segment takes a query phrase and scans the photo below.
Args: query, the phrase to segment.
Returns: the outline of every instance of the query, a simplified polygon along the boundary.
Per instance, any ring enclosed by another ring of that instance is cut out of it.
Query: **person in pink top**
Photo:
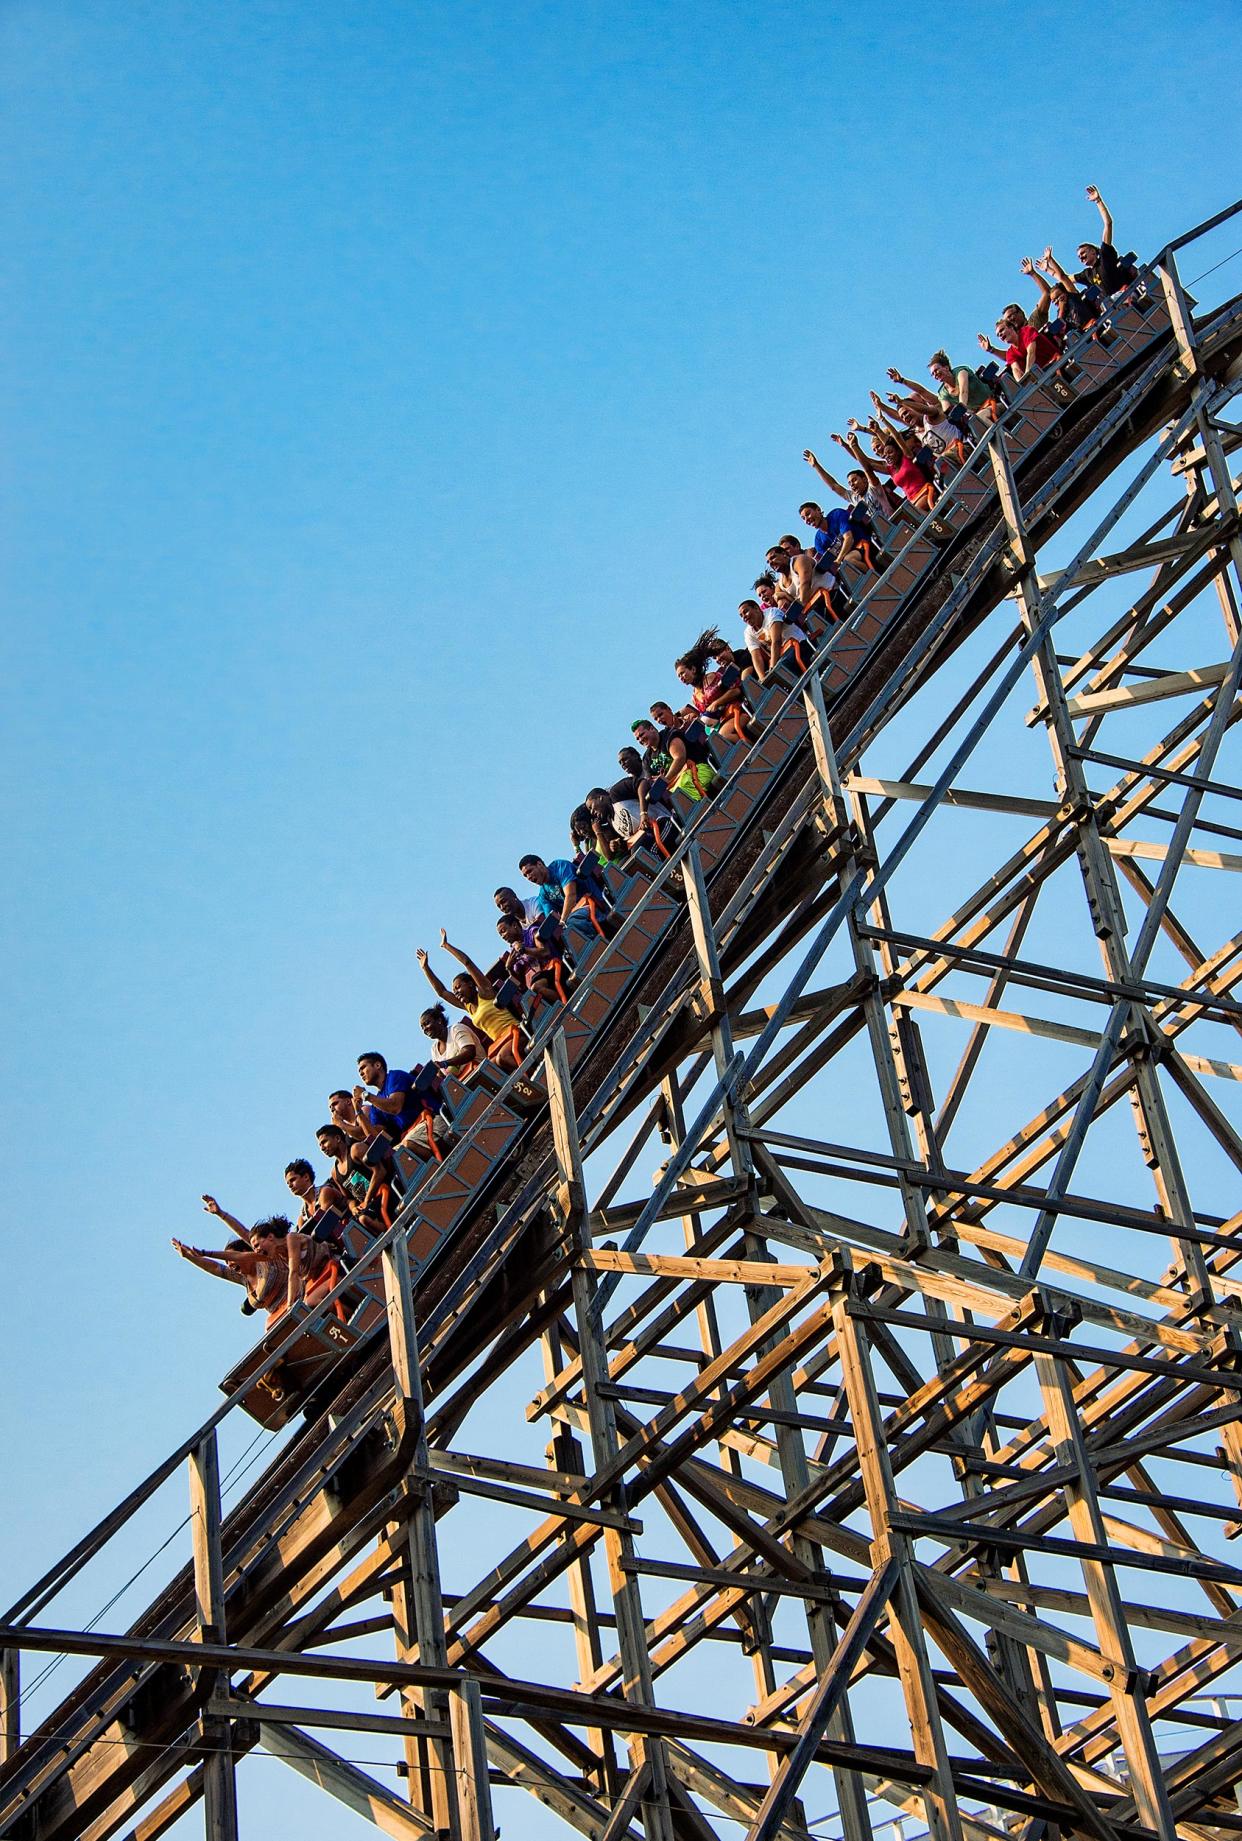
[[[916,511],[925,513],[933,509],[938,493],[934,473],[919,456],[920,443],[912,433],[900,430],[880,415],[868,424],[874,456],[872,464],[878,470],[891,476],[893,485]],[[851,417],[849,425],[852,434],[859,432],[859,424]]]

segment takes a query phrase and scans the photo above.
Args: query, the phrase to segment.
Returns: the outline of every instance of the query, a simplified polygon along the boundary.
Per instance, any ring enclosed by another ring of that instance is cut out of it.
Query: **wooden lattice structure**
[[[1239,1062],[1238,805],[1224,769],[1240,704],[1242,563],[1229,405],[1242,385],[1242,300],[1191,305],[1177,255],[1228,214],[1165,250],[1068,366],[1033,383],[802,682],[766,691],[762,736],[671,864],[627,890],[628,921],[523,1070],[546,1095],[534,1116],[486,1086],[462,1098],[457,1149],[428,1175],[374,1257],[387,1319],[324,1357],[303,1417],[291,1416],[287,1347],[318,1335],[319,1317],[267,1339],[219,1412],[18,1602],[4,1620],[0,1833],[28,1841],[159,1835],[201,1798],[210,1837],[236,1834],[235,1770],[260,1745],[392,1834],[491,1839],[501,1785],[544,1804],[538,1831],[634,1838],[868,1836],[898,1815],[941,1841],[1080,1832],[1101,1841],[1241,1830],[1242,1728],[1228,1702],[1242,1643],[1242,1372]],[[185,1566],[124,1634],[59,1627],[55,1603],[189,1467]],[[246,1407],[282,1430],[260,1479],[223,1513],[219,1449]],[[26,1729],[20,1680],[41,1652],[91,1659],[72,1692]],[[357,1733],[394,1750],[389,1782],[343,1756]]]

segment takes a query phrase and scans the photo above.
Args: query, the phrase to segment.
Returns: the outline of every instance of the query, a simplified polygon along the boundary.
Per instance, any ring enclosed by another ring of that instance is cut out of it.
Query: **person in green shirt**
[[[928,364],[929,371],[937,387],[938,395],[946,410],[958,406],[988,422],[994,422],[999,415],[1000,407],[993,389],[971,367],[953,364],[943,349],[932,354]]]

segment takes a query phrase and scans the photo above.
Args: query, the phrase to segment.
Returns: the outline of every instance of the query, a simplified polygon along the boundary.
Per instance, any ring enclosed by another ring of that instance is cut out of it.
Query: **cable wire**
[[[85,1632],[91,1631],[154,1562],[190,1524],[191,1516],[187,1514],[172,1530],[164,1541],[152,1551],[138,1568],[91,1617],[84,1627]],[[252,1467],[261,1453],[251,1456],[265,1437],[270,1444],[277,1434],[261,1427],[221,1480],[221,1494],[222,1500],[231,1482],[235,1486],[245,1471]],[[68,1659],[66,1654],[55,1655],[21,1691],[18,1697],[18,1707],[24,1706],[29,1696]]]
[[[1212,274],[1242,253],[1242,246],[1185,284],[1189,288]]]

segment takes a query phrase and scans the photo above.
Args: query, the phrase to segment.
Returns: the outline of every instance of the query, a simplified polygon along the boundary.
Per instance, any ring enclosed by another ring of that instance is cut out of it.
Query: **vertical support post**
[[[681,868],[693,940],[698,961],[701,993],[714,1020],[711,1029],[712,1052],[717,1075],[723,1078],[734,1060],[732,1033],[724,1000],[724,988],[708,896],[697,845],[690,842]],[[743,1099],[726,1093],[721,1102],[727,1144],[736,1179],[754,1185],[754,1173],[749,1144],[741,1133],[747,1124]]]
[[[1119,1662],[1109,1686],[1115,1719],[1126,1759],[1131,1791],[1139,1821],[1168,1841],[1176,1841],[1177,1831],[1142,1687],[1144,1677],[1136,1663],[1124,1604],[1111,1563],[1085,1558],[1080,1562],[1093,1619],[1102,1651]],[[1063,1358],[1045,1353],[1034,1357],[1056,1461],[1075,1473],[1064,1485],[1071,1529],[1078,1540],[1107,1550],[1111,1540],[1100,1508],[1094,1478]]]
[[[863,1009],[891,1147],[898,1164],[898,1181],[905,1217],[907,1250],[913,1252],[930,1244],[925,1193],[906,1178],[905,1167],[915,1160],[915,1147],[911,1139],[887,1027],[876,989],[878,981],[871,944],[859,932],[856,911],[851,907],[847,922],[855,968],[869,978],[870,986],[863,998]],[[842,833],[841,885],[851,882],[858,866],[852,831],[820,685],[813,676],[805,691],[804,700],[814,756],[821,781],[821,794],[831,826]],[[952,1360],[953,1350],[947,1345],[936,1348],[939,1360]]]
[[[771,1621],[760,1604],[753,1600],[749,1622],[749,1650],[757,1698],[764,1698],[775,1690],[777,1675],[771,1652]],[[695,1316],[701,1347],[708,1360],[716,1359],[723,1349],[714,1294],[708,1289],[695,1307]],[[674,1148],[679,1148],[685,1139],[686,1125],[680,1089],[675,1073],[665,1076],[661,1088],[670,1138]],[[741,1457],[732,1444],[721,1439],[717,1445],[717,1460],[726,1475],[737,1478],[743,1475]],[[697,1217],[689,1214],[680,1217],[684,1241],[688,1250],[693,1248],[698,1232]],[[766,1755],[769,1777],[779,1768],[780,1756],[770,1751]],[[739,1617],[739,1628],[748,1629]]]
[[[0,1767],[8,1763],[20,1746],[20,1652],[15,1649],[2,1649],[0,1653]]]
[[[898,1565],[889,1627],[917,1759],[932,1769],[932,1782],[920,1792],[932,1841],[963,1841],[962,1824],[923,1631],[912,1559],[907,1538],[890,1527],[896,1493],[880,1407],[864,1336],[850,1309],[851,1273],[847,1272],[835,1295],[832,1314],[868,1510],[872,1525],[871,1562],[874,1574],[883,1573],[891,1558]]]
[[[1174,255],[1170,253],[1161,264],[1161,279],[1166,302],[1183,366],[1195,385],[1197,430],[1202,442],[1217,499],[1219,517],[1224,518],[1237,511],[1238,504],[1221,438],[1203,400],[1213,387],[1211,380],[1204,376],[1194,326]],[[1238,597],[1242,587],[1242,538],[1235,529],[1227,540],[1235,579],[1230,585],[1224,577],[1218,578],[1221,603],[1231,644],[1236,645],[1242,633]]]
[[[1070,808],[1076,826],[1079,864],[1106,975],[1121,984],[1142,973],[1146,955],[1143,942],[1154,936],[1150,912],[1132,956],[1125,943],[1125,915],[1115,871],[1100,831],[1081,760],[1051,635],[1045,634],[1032,662],[1054,765],[1058,795]],[[1136,1122],[1162,1208],[1176,1229],[1193,1225],[1192,1207],[1163,1096],[1149,1056],[1141,1052],[1134,1062],[1133,1102]],[[1071,1130],[1049,1185],[1049,1206],[1037,1218],[1022,1272],[1035,1277],[1052,1230],[1056,1200],[1071,1179],[1079,1147],[1126,1022],[1142,1036],[1146,1020],[1128,1003],[1118,1003],[1112,1014]],[[1016,594],[1022,625],[1029,636],[1041,620],[1040,598],[1033,581],[1033,555],[1002,431],[996,431],[990,451],[997,492],[1019,570]],[[1210,1296],[1210,1278],[1201,1248],[1195,1240],[1177,1236],[1174,1244],[1192,1288]]]
[[[392,1364],[398,1397],[415,1428],[410,1482],[416,1498],[406,1540],[407,1573],[393,1588],[393,1622],[398,1660],[417,1659],[432,1667],[448,1666],[434,1508],[431,1487],[409,1255],[405,1239],[399,1234],[381,1254]],[[455,1811],[449,1785],[453,1764],[451,1745],[443,1738],[422,1739],[413,1733],[404,1742],[409,1797],[441,1832],[453,1832]],[[442,1725],[448,1722],[447,1696],[442,1691],[402,1689],[402,1712],[412,1719],[427,1717]]]
[[[189,1457],[189,1483],[196,1623],[199,1641],[224,1644],[227,1638],[221,1534],[221,1502],[217,1437],[214,1427],[194,1448]],[[204,1717],[199,1724],[203,1750],[204,1818],[206,1841],[237,1841],[238,1829],[235,1771],[231,1743],[231,1723],[223,1718]],[[216,1670],[200,1671],[200,1685],[207,1691]]]
[[[714,1020],[710,1034],[716,1072],[722,1076],[734,1060],[734,1042],[728,1014],[710,905],[697,848],[691,843],[682,870],[702,988]],[[788,1372],[774,1376],[768,1393],[778,1414],[774,1434],[783,1486],[789,1498],[800,1496],[810,1485],[810,1473],[803,1442],[796,1425],[798,1402]],[[750,1186],[752,1222],[758,1213],[753,1157],[745,1131],[747,1120],[744,1099],[726,1097],[723,1103],[725,1132],[735,1176]],[[870,1841],[871,1832],[862,1781],[856,1772],[833,1770],[845,1841]],[[831,1614],[823,1604],[807,1603],[805,1610],[811,1654],[820,1673],[828,1667],[835,1645]],[[796,1531],[789,1539],[794,1554],[813,1576],[824,1569],[820,1546]],[[832,1711],[826,1728],[833,1737],[849,1743],[854,1736],[848,1707],[843,1699]],[[775,1298],[770,1287],[746,1287],[746,1306],[752,1323],[762,1316]],[[769,1256],[767,1240],[751,1225],[745,1234],[746,1258],[760,1263]],[[812,677],[806,697],[818,696],[820,710],[823,706],[818,678]]]
[[[489,1771],[480,1687],[477,1681],[464,1677],[461,1684],[450,1692],[448,1708],[453,1750],[456,1793],[456,1811],[460,1841],[495,1841],[496,1834],[491,1805]]]
[[[606,1390],[608,1375],[607,1351],[595,1295],[594,1274],[578,1263],[572,1273],[572,1291],[593,1462],[600,1470],[612,1460],[620,1446],[614,1405]],[[606,1528],[604,1543],[623,1671],[624,1698],[646,1707],[654,1704],[654,1689],[637,1573],[627,1566],[634,1556],[632,1538],[625,1530]],[[557,1029],[544,1056],[555,1151],[561,1178],[560,1199],[568,1224],[584,1252],[589,1242],[585,1184],[564,1032]],[[628,1741],[632,1772],[651,1767],[643,1804],[643,1825],[648,1841],[675,1841],[665,1749],[661,1739],[634,1734]],[[626,1514],[626,1492],[622,1482],[607,1493],[609,1505]]]
[[[568,1567],[567,1584],[579,1681],[591,1680],[604,1661],[590,1559],[584,1553]],[[584,1741],[599,1761],[594,1773],[600,1793],[608,1796],[615,1792],[617,1776],[616,1755],[610,1731],[597,1727],[583,1728]],[[546,1453],[550,1467],[578,1475],[586,1470],[582,1447],[573,1430],[563,1425],[556,1428]],[[564,1364],[562,1340],[557,1322],[546,1327],[541,1338],[545,1380],[551,1381]]]

